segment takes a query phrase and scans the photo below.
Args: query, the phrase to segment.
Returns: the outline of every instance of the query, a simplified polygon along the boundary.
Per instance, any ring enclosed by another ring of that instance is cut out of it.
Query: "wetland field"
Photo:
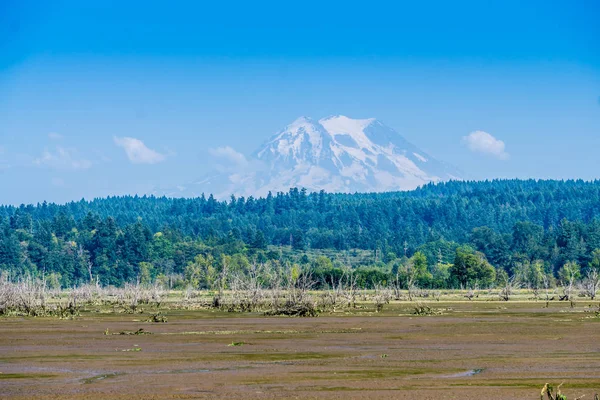
[[[11,315],[0,318],[0,399],[94,399],[295,398],[341,399],[382,398],[409,399],[537,399],[544,384],[563,385],[561,391],[570,400],[583,395],[591,400],[600,389],[600,311],[598,303],[583,299],[577,302],[533,301],[525,295],[506,301],[482,297],[470,301],[449,293],[434,301],[392,301],[378,309],[368,302],[320,313],[317,317],[266,316],[264,312],[234,312],[206,307],[182,306],[174,300],[128,312],[106,305],[87,305],[68,318]]]

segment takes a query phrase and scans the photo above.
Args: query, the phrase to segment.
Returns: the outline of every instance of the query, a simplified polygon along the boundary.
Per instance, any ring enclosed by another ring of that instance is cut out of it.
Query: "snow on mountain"
[[[269,192],[287,191],[291,187],[303,187],[310,191],[347,192],[373,192],[409,190],[429,182],[460,179],[461,174],[453,167],[437,160],[407,141],[397,132],[375,119],[354,119],[339,115],[315,121],[306,117],[299,118],[274,135],[253,153],[239,170],[216,172],[198,181],[170,190],[157,190],[154,194],[178,197],[188,197],[211,193],[220,198],[225,198],[233,194],[240,196],[264,196]]]

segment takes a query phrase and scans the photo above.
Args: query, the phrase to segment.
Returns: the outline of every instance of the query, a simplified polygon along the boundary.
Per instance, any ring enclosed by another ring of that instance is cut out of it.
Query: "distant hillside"
[[[125,196],[73,202],[62,205],[44,203],[18,207],[0,205],[0,217],[11,221],[11,225],[35,230],[35,221],[51,221],[59,217],[81,222],[89,212],[101,218],[112,217],[120,227],[140,220],[154,232],[167,226],[191,237],[226,236],[235,228],[239,229],[244,240],[248,231],[261,230],[270,244],[289,244],[290,231],[298,230],[306,234],[306,243],[317,248],[372,248],[385,245],[396,249],[406,241],[412,249],[432,237],[461,241],[466,239],[474,227],[487,226],[501,233],[510,233],[515,223],[521,221],[531,222],[546,228],[557,227],[562,219],[589,222],[600,216],[600,182],[540,180],[496,180],[480,182],[451,182],[426,185],[413,191],[400,192],[343,194],[311,193],[296,189],[259,198],[232,197],[229,201],[217,201],[211,195],[190,199]]]

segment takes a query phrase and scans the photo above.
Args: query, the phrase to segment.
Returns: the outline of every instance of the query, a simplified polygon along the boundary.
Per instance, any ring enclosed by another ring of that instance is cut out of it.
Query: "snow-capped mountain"
[[[158,191],[154,194],[183,197],[212,193],[218,198],[226,198],[232,194],[247,196],[263,196],[270,192],[287,191],[291,187],[303,187],[310,191],[347,192],[375,192],[405,190],[413,189],[425,183],[462,178],[455,168],[431,157],[406,140],[397,132],[375,119],[353,119],[343,116],[333,116],[316,121],[306,117],[299,118],[274,135],[234,170],[218,171],[196,182],[181,186],[174,190]]]

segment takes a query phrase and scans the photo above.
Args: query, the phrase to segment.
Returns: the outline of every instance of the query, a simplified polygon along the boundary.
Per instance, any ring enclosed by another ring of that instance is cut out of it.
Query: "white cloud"
[[[34,160],[35,165],[49,167],[55,169],[62,169],[81,170],[90,168],[92,166],[92,162],[84,158],[80,158],[76,149],[72,148],[65,148],[57,145],[54,151],[46,150],[42,153],[42,155]]]
[[[116,145],[124,149],[129,160],[135,164],[154,164],[159,163],[165,160],[166,156],[155,151],[149,148],[139,139],[128,137],[114,137],[114,141]]]
[[[214,157],[223,158],[237,166],[244,166],[248,164],[246,157],[241,153],[236,151],[236,150],[229,146],[222,147],[214,148],[209,149],[209,153]]]
[[[249,173],[264,170],[266,167],[262,161],[258,160],[248,159],[241,153],[229,146],[222,146],[224,147],[210,148],[209,152],[215,159],[213,166],[214,169],[219,172],[228,174],[235,178],[237,176],[248,176]]]
[[[63,136],[60,134],[53,132],[52,132],[48,134],[48,138],[52,140],[59,140],[63,139]]]
[[[474,131],[467,136],[463,137],[463,142],[472,152],[476,152],[492,156],[501,160],[507,160],[510,156],[505,150],[505,144],[503,141],[496,138],[492,135],[483,131]]]

